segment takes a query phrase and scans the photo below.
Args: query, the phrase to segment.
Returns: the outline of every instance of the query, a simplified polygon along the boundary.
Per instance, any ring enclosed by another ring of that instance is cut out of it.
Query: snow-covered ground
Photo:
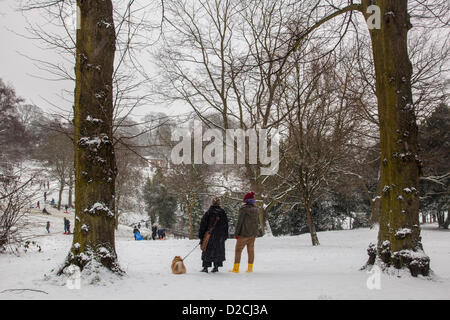
[[[174,276],[169,268],[174,255],[184,256],[197,244],[198,240],[133,241],[131,227],[119,226],[116,245],[121,267],[127,272],[120,280],[107,276],[101,284],[93,285],[82,284],[80,289],[70,289],[66,286],[47,280],[45,276],[62,263],[71,245],[72,237],[63,234],[63,216],[70,217],[73,226],[73,215],[54,211],[50,217],[34,212],[28,217],[29,231],[36,235],[36,239],[43,252],[29,251],[18,256],[7,254],[0,255],[0,299],[169,299],[173,300],[196,299],[223,299],[227,300],[246,299],[272,299],[276,300],[295,299],[450,299],[450,232],[437,229],[435,225],[425,225],[422,232],[424,248],[431,258],[433,273],[431,279],[420,277],[381,275],[379,289],[370,290],[366,283],[371,274],[359,270],[366,260],[366,249],[369,243],[375,241],[377,236],[377,230],[362,229],[319,233],[320,247],[311,247],[309,234],[291,237],[270,237],[258,238],[256,242],[256,256],[253,274],[245,274],[247,256],[244,250],[240,274],[227,273],[233,262],[235,240],[227,240],[226,245],[227,260],[219,273],[201,273],[201,249],[196,249],[186,260],[187,274]],[[51,221],[51,233],[46,235],[45,226],[46,221]],[[44,291],[49,294],[33,291],[12,291],[8,289],[31,289]]]

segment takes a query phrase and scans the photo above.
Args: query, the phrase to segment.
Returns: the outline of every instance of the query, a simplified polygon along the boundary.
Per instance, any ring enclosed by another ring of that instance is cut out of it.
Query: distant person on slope
[[[46,229],[49,234],[50,232],[50,223],[48,220],[46,224]]]
[[[133,232],[135,240],[143,240],[143,239],[138,228],[135,225],[133,231]]]
[[[64,216],[64,234],[70,234],[70,220],[65,218]]]
[[[158,228],[156,224],[153,224],[152,227],[152,239],[155,240],[156,238]]]
[[[225,261],[225,242],[228,237],[228,220],[226,212],[221,207],[220,198],[214,196],[210,208],[205,213],[200,223],[199,234],[200,243],[202,243],[207,231],[211,234],[205,251],[202,252],[202,265],[203,269],[200,271],[208,273],[208,267],[211,267],[213,263],[214,265],[212,272],[218,272],[218,268],[223,266],[223,261]]]
[[[256,207],[255,192],[250,192],[245,194],[244,199],[244,203],[239,210],[239,215],[235,230],[236,245],[235,248],[235,255],[234,268],[229,272],[239,273],[239,268],[242,252],[245,247],[247,247],[248,259],[248,268],[246,272],[253,272],[254,252],[254,245],[256,237],[258,233],[258,217],[259,219],[258,208]]]

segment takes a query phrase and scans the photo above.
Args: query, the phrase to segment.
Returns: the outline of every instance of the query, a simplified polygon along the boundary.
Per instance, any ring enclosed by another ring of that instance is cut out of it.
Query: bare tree
[[[66,185],[70,185],[70,181],[74,165],[73,140],[71,133],[73,129],[71,125],[63,124],[55,122],[50,124],[45,136],[45,141],[39,153],[39,158],[46,162],[46,165],[51,168],[51,174],[54,179],[55,177],[59,184],[57,208],[60,211],[62,203],[62,195]]]
[[[286,68],[284,73],[277,72],[283,63],[279,58],[283,53],[282,48],[290,39],[287,21],[291,19],[287,9],[294,2],[267,0],[254,2],[224,1],[171,1],[167,2],[166,26],[163,30],[164,45],[156,56],[159,66],[164,77],[159,93],[166,99],[184,101],[207,126],[221,129],[236,128],[260,128],[264,129],[277,126],[281,120],[277,108],[280,83],[288,73]],[[260,201],[263,195],[262,177],[257,166],[246,164],[246,178],[250,183],[250,188],[255,191]],[[263,226],[264,206],[261,206],[261,225]],[[221,121],[211,121],[217,114],[221,116]]]
[[[180,203],[181,208],[188,220],[188,230],[189,238],[193,240],[196,236],[194,234],[194,225],[199,223],[200,218],[198,208],[203,208],[203,200],[208,192],[208,182],[209,172],[205,165],[198,165],[192,164],[190,165],[182,164],[171,167],[167,174],[166,180],[170,190]]]
[[[115,190],[115,221],[116,229],[118,228],[120,215],[124,210],[134,207],[132,201],[126,199],[132,199],[136,194],[142,184],[143,179],[142,174],[142,169],[145,163],[137,154],[122,145],[118,145],[115,149],[117,166],[117,174],[115,182],[116,183]]]
[[[21,232],[23,226],[21,222],[31,206],[33,198],[36,195],[28,190],[34,177],[33,176],[26,178],[23,170],[15,168],[4,170],[0,173],[0,252],[10,250],[15,253],[20,245],[21,246],[25,240]]]
[[[308,225],[313,246],[320,244],[318,239],[311,211],[314,203],[323,195],[325,187],[331,182],[344,161],[348,156],[354,134],[358,126],[358,119],[354,111],[355,107],[352,103],[353,99],[347,90],[349,84],[353,80],[350,73],[338,69],[335,63],[322,59],[311,65],[297,64],[295,70],[283,85],[285,89],[282,97],[285,107],[288,112],[285,123],[286,128],[281,145],[279,173],[272,178],[265,179],[265,183],[269,184],[272,188],[271,196],[272,204],[281,204],[292,207],[300,204],[305,210]]]
[[[120,127],[124,118],[130,114],[133,109],[145,102],[146,96],[138,93],[138,88],[149,81],[144,69],[135,58],[133,49],[140,49],[149,44],[137,39],[138,30],[152,27],[147,24],[145,6],[134,7],[134,0],[117,3],[113,6],[112,1],[27,1],[24,10],[38,9],[46,11],[50,19],[49,24],[57,27],[58,32],[52,32],[39,25],[29,25],[30,38],[40,41],[46,48],[57,51],[68,64],[64,65],[50,61],[34,60],[41,69],[48,71],[58,80],[75,81],[74,115],[75,185],[75,205],[76,217],[73,244],[64,265],[58,273],[70,272],[72,265],[95,272],[97,266],[102,266],[121,275],[122,271],[118,265],[114,237],[115,222],[114,213],[115,180],[117,172],[113,145],[121,140],[114,141],[115,128]],[[76,7],[79,11],[79,25],[76,31],[72,23]],[[71,72],[75,60],[75,73]],[[70,114],[67,120],[72,120]]]
[[[24,100],[17,96],[14,88],[4,83],[2,79],[0,79],[0,144],[1,148],[0,153],[0,161],[5,162],[11,162],[23,158],[23,146],[28,144],[25,127],[20,120],[20,115],[18,111],[18,108]]]

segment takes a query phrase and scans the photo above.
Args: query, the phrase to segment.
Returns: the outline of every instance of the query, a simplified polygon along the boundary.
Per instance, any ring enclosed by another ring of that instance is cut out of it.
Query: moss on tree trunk
[[[429,275],[429,259],[422,250],[419,221],[419,179],[420,163],[418,157],[418,129],[413,105],[411,84],[412,66],[408,56],[407,35],[411,26],[407,8],[408,0],[379,0],[375,2],[381,8],[381,29],[374,29],[370,31],[375,66],[381,151],[381,181],[382,185],[380,225],[378,240],[378,256],[388,265],[392,265],[397,268],[408,267],[413,275]],[[363,12],[365,12],[369,1],[363,1]]]
[[[68,205],[71,209],[73,206],[73,190],[74,182],[73,171],[71,170],[69,174],[69,188],[68,201]]]
[[[117,257],[115,249],[115,234],[114,201],[116,169],[112,133],[113,112],[112,91],[112,81],[115,47],[115,30],[113,20],[113,6],[110,0],[99,1],[91,0],[77,0],[81,23],[77,31],[76,52],[76,80],[74,113],[75,182],[75,210],[76,218],[74,230],[73,244],[65,264],[60,273],[69,265],[76,265],[82,270],[92,263],[96,265],[101,265],[115,272],[122,272],[117,263]]]

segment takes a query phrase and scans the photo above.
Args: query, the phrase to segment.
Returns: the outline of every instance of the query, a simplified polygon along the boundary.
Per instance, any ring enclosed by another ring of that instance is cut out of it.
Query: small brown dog
[[[182,274],[186,273],[186,268],[181,257],[179,256],[175,256],[172,262],[171,268],[173,274]]]

